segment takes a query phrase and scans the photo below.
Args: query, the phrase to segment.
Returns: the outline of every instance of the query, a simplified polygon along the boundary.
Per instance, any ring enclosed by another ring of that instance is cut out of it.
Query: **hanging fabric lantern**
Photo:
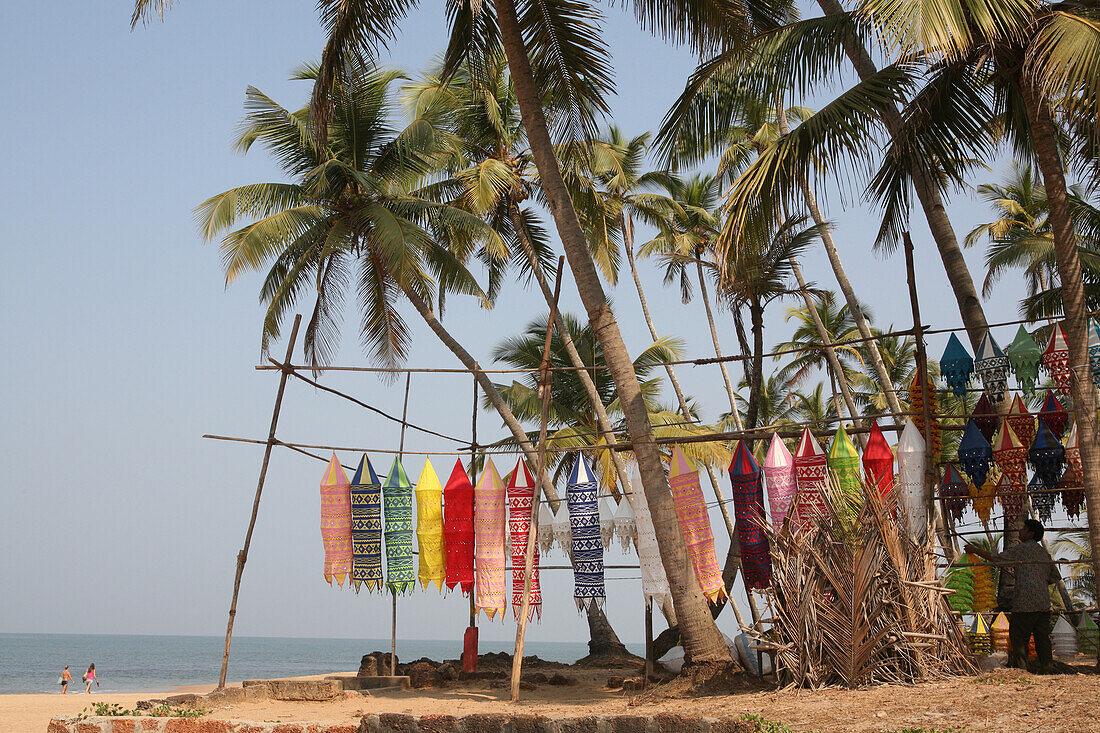
[[[357,593],[363,584],[368,592],[381,591],[384,580],[381,557],[382,547],[382,519],[381,482],[365,454],[361,459],[350,485],[352,528],[352,582]]]
[[[1045,424],[1040,424],[1040,428],[1029,451],[1029,460],[1034,470],[1034,487],[1031,493],[1032,502],[1042,521],[1049,521],[1054,505],[1059,482],[1066,464],[1065,448],[1054,436]]]
[[[475,612],[484,612],[490,620],[503,615],[506,603],[505,558],[504,536],[506,529],[506,495],[504,486],[491,459],[487,459],[486,465],[474,490],[475,554]]]
[[[954,333],[952,333],[940,361],[940,372],[945,382],[955,395],[961,397],[966,394],[967,386],[974,370],[974,360]]]
[[[939,406],[935,390],[931,380],[926,374],[915,374],[909,388],[910,404],[910,412],[914,414],[914,421],[931,450],[932,460],[938,462],[942,455],[942,437],[939,417]],[[923,415],[926,404],[928,409],[929,416],[930,436],[924,434],[924,424]]]
[[[999,612],[990,627],[993,647],[995,651],[1004,652],[1009,652],[1009,622],[1005,612]]]
[[[898,481],[899,487],[898,498],[910,532],[914,536],[919,538],[925,535],[927,523],[927,511],[925,481],[926,465],[926,445],[924,439],[912,419],[908,419],[899,440],[898,449]]]
[[[967,423],[957,452],[959,461],[963,469],[977,487],[985,483],[991,464],[993,453],[992,446],[982,433],[972,418]]]
[[[1041,521],[1046,522],[1050,520],[1055,502],[1055,494],[1048,492],[1045,488],[1040,479],[1038,474],[1034,474],[1028,484],[1028,492],[1033,508]]]
[[[1060,323],[1055,323],[1049,341],[1042,358],[1044,367],[1054,382],[1059,392],[1066,396],[1070,396],[1070,386],[1071,378],[1068,364],[1069,358],[1069,350],[1064,330]]]
[[[537,536],[540,552],[544,554],[548,553],[554,544],[554,528],[555,516],[554,512],[550,507],[550,501],[544,501],[539,505]],[[569,512],[563,505],[558,510],[567,513]]]
[[[1026,465],[1028,450],[1020,441],[1009,423],[1005,421],[993,442],[994,460],[1003,475],[998,483],[997,492],[1007,520],[1011,523],[1018,519],[1027,482]]]
[[[804,429],[794,459],[795,472],[798,491],[795,507],[794,525],[802,531],[807,531],[816,527],[819,518],[828,514],[824,501],[824,493],[828,478],[827,457],[808,427]]]
[[[615,537],[617,537],[624,552],[629,552],[636,535],[636,517],[629,498],[624,492],[620,498],[613,520]]]
[[[699,475],[692,464],[683,454],[678,445],[674,446],[670,463],[669,482],[679,526],[702,591],[710,603],[714,603],[727,596],[714,548],[714,541],[709,518],[699,480]],[[743,549],[742,556],[746,585],[750,582]],[[735,509],[737,506],[737,490],[734,486]]]
[[[1035,418],[1027,409],[1019,395],[1013,397],[1008,414],[1005,418],[1011,426],[1015,434],[1024,445],[1030,445],[1035,436]]]
[[[739,440],[729,469],[736,519],[736,528],[741,551],[741,563],[746,589],[764,589],[770,584],[772,571],[768,542],[761,525],[766,518],[760,468],[744,442]]]
[[[953,592],[948,597],[949,606],[957,613],[970,613],[973,609],[973,589],[974,581],[973,572],[970,567],[962,563],[960,558],[948,571],[944,586]]]
[[[988,627],[980,613],[976,613],[974,622],[965,636],[972,655],[979,656],[989,656],[992,652],[991,634]]]
[[[1083,612],[1077,627],[1077,645],[1080,653],[1091,656],[1095,656],[1100,645],[1100,630],[1089,612]]]
[[[599,513],[597,497],[598,485],[595,476],[583,455],[578,453],[567,486],[568,519],[571,526],[571,540],[567,540],[563,547],[571,547],[572,562],[574,577],[574,598],[579,610],[585,610],[593,604],[602,609],[606,596],[604,574],[603,546],[600,535]],[[562,539],[558,537],[558,542],[562,544]]]
[[[1095,319],[1090,317],[1088,323],[1088,332],[1087,347],[1089,355],[1092,377],[1095,384],[1100,388],[1100,324]]]
[[[606,495],[600,497],[598,513],[599,519],[601,541],[605,551],[609,549],[614,535],[614,512],[611,507],[610,498]]]
[[[861,483],[859,455],[844,427],[842,422],[831,444],[827,460],[829,470],[835,478],[836,485],[846,500],[843,515],[848,519],[852,519],[863,502]]]
[[[416,529],[419,563],[418,576],[422,589],[426,589],[431,582],[441,591],[446,578],[442,501],[442,487],[431,463],[427,458],[414,490],[416,502],[417,520]]]
[[[1079,475],[1074,472],[1072,466],[1067,465],[1059,482],[1059,487],[1061,499],[1068,516],[1075,518],[1079,517],[1081,512],[1084,508],[1085,498],[1083,487]]]
[[[1051,636],[1053,653],[1061,658],[1075,659],[1078,651],[1075,629],[1065,616],[1059,616],[1052,630]]]
[[[559,507],[552,524],[554,542],[559,546],[567,557],[572,557],[573,546],[571,520],[572,510],[567,507],[563,508]],[[598,510],[595,497],[593,503],[594,510],[597,514],[596,525],[598,530]]]
[[[1038,416],[1039,422],[1045,424],[1050,430],[1054,437],[1061,440],[1065,434],[1069,422],[1069,418],[1061,403],[1052,391],[1049,390],[1042,409]]]
[[[384,533],[387,560],[386,567],[386,589],[395,594],[400,595],[415,590],[416,575],[413,560],[412,487],[399,458],[395,459],[383,488],[383,503],[385,516]]]
[[[1006,351],[1011,368],[1015,375],[1020,389],[1027,395],[1031,395],[1038,379],[1039,366],[1042,360],[1042,350],[1025,328],[1021,325],[1018,330],[1015,338]]]
[[[978,556],[969,553],[964,556],[969,563],[974,576],[974,587],[973,592],[974,610],[980,612],[992,611],[996,606],[996,597],[997,585],[996,570],[994,566],[981,560]]]
[[[1078,439],[1078,435],[1076,422],[1074,422],[1065,438],[1066,460],[1080,479],[1082,475],[1082,463]]]
[[[991,442],[999,429],[1001,422],[1001,417],[996,413],[995,409],[987,396],[983,392],[980,396],[975,406],[972,419],[987,440]]]
[[[969,495],[968,484],[953,463],[948,463],[945,468],[944,474],[939,491],[945,515],[949,512],[956,521],[961,520]]]
[[[325,555],[323,572],[323,576],[330,585],[334,579],[341,588],[344,580],[350,576],[352,559],[352,531],[350,485],[341,465],[334,452],[320,484],[321,504],[321,531]]]
[[[531,528],[532,509],[534,494],[534,481],[525,461],[520,457],[510,477],[506,491],[509,510],[508,525],[512,543],[511,551],[512,571],[512,605],[515,618],[519,618],[524,596],[523,592],[526,558],[527,539]],[[539,555],[537,541],[534,547],[528,604],[528,620],[534,615],[541,618],[542,599],[539,580]]]
[[[877,421],[873,421],[871,431],[864,452],[862,461],[867,482],[877,487],[879,494],[885,499],[894,491],[894,455],[879,426]]]
[[[777,530],[781,530],[792,502],[797,492],[794,459],[787,447],[777,433],[773,433],[763,467],[763,471],[766,482],[772,521]]]
[[[991,474],[987,474],[985,481],[979,486],[971,482],[968,487],[970,494],[972,507],[976,513],[983,522],[989,522],[991,517],[991,512],[996,498],[997,486]]]
[[[991,333],[987,331],[980,342],[975,361],[975,370],[981,378],[985,392],[993,403],[997,403],[1003,400],[1007,387],[1007,373],[1009,365],[1008,359],[997,344]]]
[[[631,475],[631,489],[637,528],[637,549],[642,582],[643,597],[649,602],[658,606],[670,625],[675,625],[676,619],[669,586],[659,549],[652,520],[640,475],[640,470],[635,463]]]
[[[474,588],[474,561],[475,535],[474,512],[474,489],[460,459],[456,459],[452,472],[444,488],[444,542],[446,557],[446,585],[449,591],[460,585],[462,594],[468,596]]]

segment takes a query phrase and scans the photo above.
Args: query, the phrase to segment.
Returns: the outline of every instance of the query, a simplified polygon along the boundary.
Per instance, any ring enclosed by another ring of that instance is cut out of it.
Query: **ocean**
[[[101,686],[92,692],[155,692],[182,686],[217,683],[225,637],[34,634],[0,634],[0,694],[59,692],[57,681],[65,664],[69,664],[75,688],[84,689],[80,679],[89,664],[94,661]],[[355,671],[363,654],[376,650],[389,651],[390,640],[253,637],[233,637],[228,676],[229,681]],[[417,640],[398,639],[398,660],[459,658],[461,651],[461,641]],[[587,643],[527,642],[524,653],[552,661],[573,662],[587,654]],[[509,642],[482,641],[479,646],[480,653],[513,650]]]

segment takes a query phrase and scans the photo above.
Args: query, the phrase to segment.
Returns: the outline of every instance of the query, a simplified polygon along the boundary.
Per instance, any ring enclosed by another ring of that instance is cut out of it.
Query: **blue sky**
[[[262,150],[240,158],[229,148],[247,85],[255,85],[290,107],[305,102],[309,88],[285,79],[299,60],[317,58],[322,42],[312,3],[301,0],[185,0],[164,21],[129,31],[129,3],[4,3],[0,8],[0,91],[8,109],[0,165],[4,171],[0,338],[6,346],[0,369],[0,473],[1,632],[223,634],[237,549],[242,541],[263,448],[201,440],[205,432],[264,438],[278,375],[257,370],[261,316],[256,276],[224,288],[216,245],[201,243],[192,220],[192,207],[213,194],[242,183],[280,179]],[[328,587],[322,580],[317,488],[324,466],[293,453],[275,451],[242,589],[236,634],[378,638],[388,632],[389,601]],[[630,18],[613,12],[607,26],[619,80],[613,120],[630,133],[655,128],[692,68],[691,56],[635,31]],[[871,253],[874,216],[834,190],[823,192],[852,281],[882,326],[911,324],[901,254],[884,260]],[[397,429],[300,382],[289,384],[278,435],[286,441],[393,449]],[[449,299],[446,324],[484,364],[493,345],[540,313],[540,299],[513,283],[492,313],[456,298]],[[467,434],[469,423],[469,376],[414,376],[409,419],[445,433]],[[659,331],[681,335],[691,356],[712,355],[701,304],[683,305],[649,264],[645,276]],[[467,603],[432,591],[402,602],[403,627],[411,638],[461,638]],[[959,325],[958,314],[927,230],[913,218],[924,321],[939,328]],[[586,626],[573,605],[569,572],[544,575],[545,610],[529,639],[586,638]],[[391,62],[414,71],[442,48],[444,33],[440,2],[412,15]],[[608,615],[625,641],[643,638],[639,581],[609,581]],[[395,414],[400,412],[401,390],[370,375],[331,375],[325,381]],[[714,420],[726,404],[717,368],[681,368],[680,377]],[[612,290],[620,326],[633,352],[649,340],[632,288]],[[408,309],[415,336],[411,366],[459,366]],[[991,322],[1014,319],[1019,286],[1008,280],[985,306]],[[960,237],[986,215],[982,206],[964,195],[955,198],[949,209]],[[806,257],[805,275],[825,288],[834,286],[822,251]],[[362,366],[366,360],[349,327],[338,362]],[[769,312],[765,340],[771,345],[784,336],[782,305]],[[496,414],[480,414],[481,440],[502,435]],[[486,625],[482,638],[508,639],[515,631],[511,623]],[[446,444],[409,433],[409,448],[444,451]],[[729,314],[722,314],[722,335],[730,352],[734,342]],[[567,308],[579,311],[572,282],[565,282]],[[724,531],[715,521],[719,557],[725,554]],[[980,273],[981,252],[969,251],[972,272]],[[454,459],[433,461],[444,478]],[[421,458],[405,464],[410,476],[419,475]],[[732,636],[734,620],[726,613],[720,624]],[[929,351],[936,357],[944,343],[932,341]]]

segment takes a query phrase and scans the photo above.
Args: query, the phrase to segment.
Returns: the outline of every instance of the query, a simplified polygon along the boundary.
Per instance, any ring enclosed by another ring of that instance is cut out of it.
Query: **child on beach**
[[[91,663],[88,669],[84,675],[83,679],[86,684],[86,694],[90,694],[91,683],[94,681],[98,688],[99,684],[96,674],[94,663]]]
[[[67,688],[72,680],[71,674],[69,670],[69,665],[65,665],[64,669],[60,677],[61,690],[62,694],[67,694]]]

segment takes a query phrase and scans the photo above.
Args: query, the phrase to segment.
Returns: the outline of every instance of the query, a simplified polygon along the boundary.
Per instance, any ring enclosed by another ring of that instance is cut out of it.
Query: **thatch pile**
[[[901,683],[975,672],[961,631],[944,596],[948,593],[937,579],[935,546],[917,542],[900,526],[894,501],[880,497],[877,488],[864,484],[862,506],[857,506],[834,484],[825,494],[829,513],[809,532],[800,532],[789,522],[782,528],[764,526],[771,545],[774,577],[771,591],[773,612],[772,627],[763,633],[753,632],[762,647],[772,650],[780,684],[813,688],[840,685],[853,688],[878,683]]]

